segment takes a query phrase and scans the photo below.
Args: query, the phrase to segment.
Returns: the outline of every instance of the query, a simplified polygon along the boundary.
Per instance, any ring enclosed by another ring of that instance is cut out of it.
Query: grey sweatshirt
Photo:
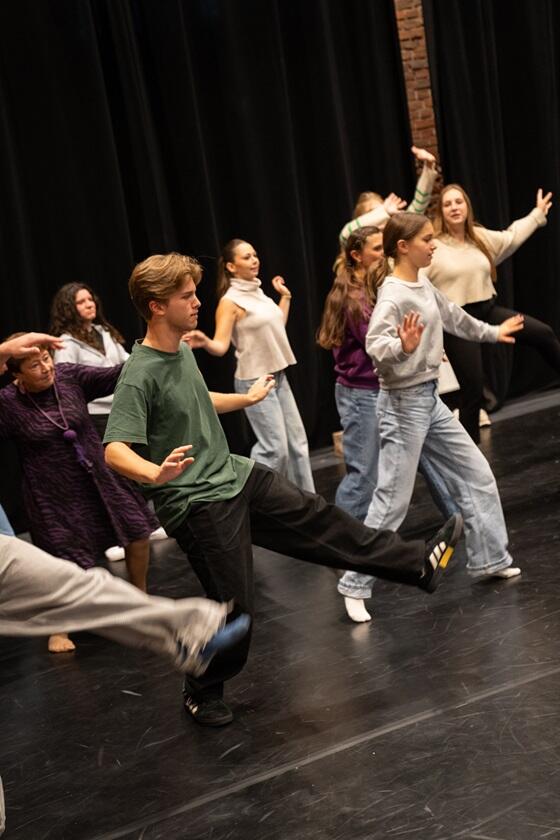
[[[421,277],[415,282],[408,282],[389,275],[379,290],[378,299],[371,317],[365,343],[367,352],[371,358],[379,376],[381,388],[388,390],[406,388],[437,379],[444,352],[443,343],[443,330],[464,339],[479,342],[498,342],[499,327],[485,323],[468,315],[463,309],[450,301],[425,278]],[[402,323],[405,315],[412,311],[419,312],[421,322],[425,327],[419,346],[409,355],[404,351],[396,327]]]

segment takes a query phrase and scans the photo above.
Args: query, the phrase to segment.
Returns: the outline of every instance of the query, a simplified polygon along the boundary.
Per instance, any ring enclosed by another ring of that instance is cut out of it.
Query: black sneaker
[[[426,545],[424,574],[420,581],[420,587],[430,593],[434,592],[440,582],[442,573],[446,568],[454,552],[455,547],[461,535],[463,528],[463,517],[459,514],[454,514],[434,536]]]
[[[233,721],[233,714],[230,708],[220,697],[212,696],[206,696],[197,697],[185,695],[184,700],[184,706],[187,713],[200,725],[211,726],[217,727],[227,725]]]

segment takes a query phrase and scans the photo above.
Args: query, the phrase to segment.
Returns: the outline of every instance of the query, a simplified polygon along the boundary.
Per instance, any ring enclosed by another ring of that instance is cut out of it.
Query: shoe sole
[[[221,719],[213,720],[215,721],[204,720],[198,717],[185,705],[184,706],[185,711],[190,718],[200,726],[215,727],[221,727],[229,724],[233,722],[234,718],[233,714],[230,716],[225,716]]]
[[[447,547],[432,574],[428,585],[424,588],[428,593],[432,593],[438,588],[442,573],[447,567],[454,553],[455,548],[463,530],[463,517],[459,514],[454,514],[455,522],[452,533],[449,539],[445,540]]]

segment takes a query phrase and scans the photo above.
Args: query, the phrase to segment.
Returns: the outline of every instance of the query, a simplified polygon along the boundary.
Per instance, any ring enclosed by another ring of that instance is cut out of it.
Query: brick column
[[[436,155],[439,161],[438,141],[433,103],[424,25],[424,20],[421,0],[394,0],[407,97],[412,138],[415,145],[427,149]],[[436,193],[441,184],[441,176],[436,185]]]

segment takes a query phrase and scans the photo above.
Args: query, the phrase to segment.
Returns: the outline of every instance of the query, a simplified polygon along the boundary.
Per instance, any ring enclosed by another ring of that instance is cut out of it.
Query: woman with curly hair
[[[60,288],[53,299],[51,306],[51,334],[60,337],[64,344],[63,348],[55,350],[54,357],[55,364],[68,363],[104,368],[108,368],[123,364],[130,355],[124,348],[124,340],[120,332],[106,319],[99,296],[87,285],[73,282],[66,284]],[[102,440],[113,400],[113,393],[94,400],[87,405],[91,420]],[[105,553],[110,562],[125,559],[125,549],[120,544],[108,548]],[[163,528],[157,527],[150,536],[152,540],[165,539],[167,535]]]
[[[73,282],[63,285],[54,296],[51,306],[51,323],[50,330],[53,335],[60,336],[64,343],[64,349],[56,350],[54,359],[56,364],[63,363],[79,364],[100,367],[112,367],[125,362],[129,355],[124,346],[124,339],[120,333],[105,317],[100,299],[94,291],[86,284]],[[88,406],[88,410],[101,437],[104,433],[112,402],[112,395],[92,401]]]

